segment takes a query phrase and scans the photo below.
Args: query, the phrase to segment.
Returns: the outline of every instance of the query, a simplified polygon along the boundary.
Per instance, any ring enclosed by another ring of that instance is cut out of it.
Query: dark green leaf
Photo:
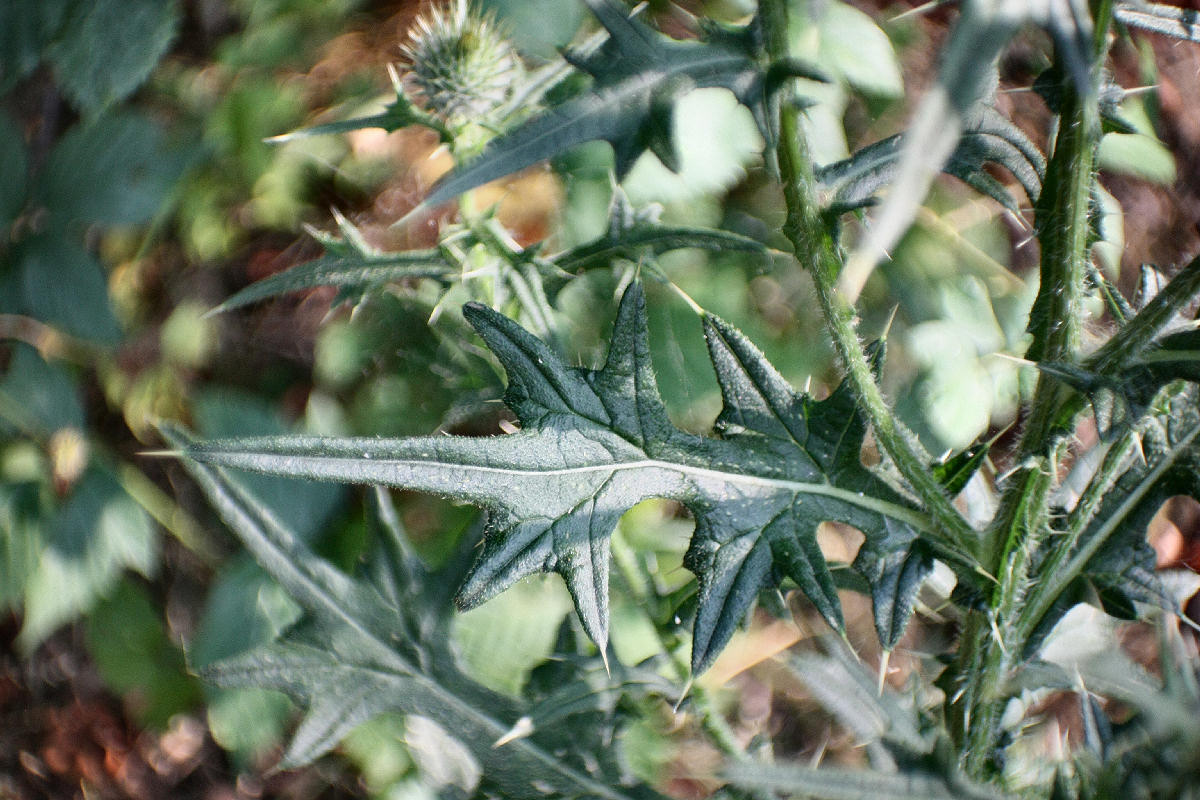
[[[1131,353],[1124,366],[1103,375],[1087,366],[1044,361],[1038,365],[1039,371],[1052,376],[1093,399],[1101,390],[1110,390],[1124,401],[1134,418],[1140,417],[1147,405],[1162,387],[1174,380],[1183,380],[1200,383],[1200,330],[1185,330],[1164,336],[1136,355]]]
[[[111,307],[106,279],[103,269],[93,256],[73,240],[59,232],[48,232],[24,240],[9,253],[13,270],[12,279],[19,296],[8,299],[17,300],[19,311],[81,338],[105,344],[115,343],[120,337],[120,330]]]
[[[984,170],[989,162],[1002,166],[1015,176],[1030,200],[1038,198],[1046,162],[1035,146],[1019,129],[993,109],[981,106],[971,116],[955,150],[942,168],[946,173],[958,178],[1015,212],[1020,211],[1010,192]],[[845,160],[819,168],[816,174],[827,206],[837,211],[848,211],[871,204],[877,193],[894,179],[899,165],[902,137],[898,134],[864,147]]]
[[[27,164],[25,144],[19,130],[7,113],[0,112],[0,243],[7,238],[5,229],[17,216],[24,205],[27,179]],[[4,23],[0,19],[0,28]]]
[[[105,683],[115,692],[135,698],[134,709],[142,724],[165,730],[172,715],[191,710],[200,700],[199,685],[187,673],[182,652],[167,637],[160,614],[145,589],[126,579],[94,609],[87,619],[87,647]]]
[[[923,516],[862,465],[859,454],[865,429],[846,386],[821,403],[795,393],[743,335],[716,317],[705,316],[706,338],[726,403],[717,423],[722,439],[686,435],[671,424],[661,403],[649,356],[642,290],[634,283],[622,301],[607,362],[601,370],[568,368],[545,344],[494,311],[473,303],[463,311],[508,371],[507,404],[516,412],[524,431],[491,438],[437,437],[393,440],[283,437],[198,443],[187,452],[208,463],[311,478],[387,484],[464,500],[491,511],[490,529],[477,562],[457,597],[463,609],[482,603],[529,573],[557,571],[567,582],[586,630],[602,647],[608,640],[609,535],[622,513],[645,498],[674,498],[690,508],[698,523],[685,562],[700,584],[693,643],[693,669],[701,672],[724,646],[760,591],[785,576],[797,582],[831,624],[840,629],[841,613],[834,585],[816,542],[816,526],[829,519],[856,526],[868,536],[855,565],[872,581],[877,606],[886,608],[879,634],[891,646],[910,611],[911,596],[929,561],[913,549],[919,532],[929,525]]]
[[[349,301],[387,283],[410,278],[431,278],[447,280],[460,271],[448,262],[440,251],[434,249],[393,253],[380,251],[370,246],[350,223],[337,215],[344,238],[340,239],[313,232],[325,247],[326,254],[320,258],[301,264],[257,282],[241,290],[216,307],[212,313],[218,313],[241,307],[267,298],[296,291],[325,286],[336,286],[340,290],[334,304]]]
[[[945,460],[933,464],[931,468],[935,476],[951,497],[957,496],[965,487],[969,480],[986,460],[990,449],[987,444],[977,444]]]
[[[125,98],[142,84],[174,38],[181,18],[176,0],[93,0],[74,4],[61,35],[48,52],[59,84],[78,107],[87,112],[94,112]]]
[[[4,92],[35,69],[41,61],[44,49],[52,41],[62,25],[71,2],[67,0],[8,0],[0,5],[0,93]]]
[[[36,199],[58,223],[80,222],[110,225],[144,223],[155,216],[185,165],[182,155],[167,148],[160,128],[146,117],[129,113],[106,116],[75,126],[57,142],[41,174]]]
[[[479,158],[454,170],[436,185],[421,207],[437,205],[471,189],[551,157],[584,142],[604,140],[613,147],[618,176],[623,176],[644,151],[653,150],[669,167],[674,158],[669,112],[677,98],[694,88],[726,88],[751,111],[767,142],[772,142],[763,69],[754,56],[754,30],[748,29],[733,31],[711,30],[703,41],[676,41],[655,32],[640,21],[629,18],[625,9],[612,0],[584,0],[611,37],[597,52],[571,57],[574,64],[594,78],[589,90],[532,118],[489,143]]]
[[[352,727],[374,715],[392,710],[425,717],[459,742],[482,769],[486,780],[505,796],[539,798],[547,793],[618,800],[654,796],[646,790],[617,788],[608,775],[591,775],[553,754],[537,736],[515,740],[499,748],[493,746],[521,717],[519,705],[468,680],[454,664],[444,628],[430,631],[406,619],[412,605],[392,605],[369,584],[351,578],[320,559],[222,470],[190,461],[186,465],[207,496],[251,553],[312,617],[280,641],[206,668],[205,676],[222,686],[270,688],[286,692],[309,708],[284,758],[284,766],[307,762],[328,751]],[[428,573],[419,563],[402,568],[420,584],[446,584],[444,575]],[[175,428],[163,428],[163,435],[173,446],[186,447],[191,439]],[[551,730],[549,741],[559,744]]]

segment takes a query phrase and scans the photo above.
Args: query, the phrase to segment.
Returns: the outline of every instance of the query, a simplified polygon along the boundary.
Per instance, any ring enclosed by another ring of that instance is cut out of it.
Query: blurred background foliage
[[[486,251],[460,253],[472,276],[446,291],[434,280],[410,280],[336,307],[333,290],[317,289],[212,317],[205,313],[245,285],[317,256],[321,248],[300,229],[334,230],[330,209],[340,210],[372,245],[389,251],[429,247],[455,222],[449,209],[394,228],[451,162],[431,131],[421,128],[264,142],[296,127],[371,113],[387,95],[387,72],[423,3],[401,0],[5,0],[0,12],[0,797],[69,796],[82,783],[97,797],[436,796],[436,758],[399,716],[374,719],[351,734],[335,757],[303,772],[264,778],[294,715],[282,694],[203,687],[190,671],[269,640],[296,619],[300,610],[248,556],[238,553],[178,468],[138,454],[158,446],[153,421],[179,420],[206,436],[294,431],[401,435],[498,431],[502,380],[465,331],[457,309],[466,298],[498,302]],[[1004,440],[1027,384],[1016,364],[994,354],[1021,355],[1036,271],[1028,222],[947,179],[864,295],[862,331],[890,337],[884,382],[903,416],[935,452],[961,449],[980,437]],[[1109,276],[1128,288],[1140,261],[1175,262],[1197,249],[1197,234],[1184,224],[1200,206],[1200,117],[1194,103],[1196,51],[1138,38],[1116,48],[1121,84],[1158,87],[1127,98],[1120,111],[1138,133],[1107,136],[1099,156],[1106,174],[1100,244]],[[905,4],[808,0],[798,5],[792,48],[833,75],[832,84],[805,83],[807,133],[822,164],[900,129],[915,93],[928,82],[948,12],[898,16]],[[754,120],[723,90],[687,94],[673,117],[681,168],[677,174],[644,155],[621,185],[629,203],[672,223],[724,228],[781,248],[782,206],[764,169]],[[822,393],[837,380],[808,279],[785,259],[684,249],[652,265],[691,298],[744,330],[792,382]],[[679,564],[692,522],[670,504],[649,502],[622,520],[616,559],[635,563],[614,586],[613,645],[627,665],[678,646],[672,598],[687,596],[690,576]],[[586,146],[473,197],[476,209],[498,204],[497,220],[519,246],[548,239],[550,252],[588,241],[605,231],[613,201],[612,156],[605,146]],[[456,620],[453,633],[472,677],[498,691],[516,695],[552,651],[571,604],[558,581],[530,581]],[[786,674],[748,679],[745,670],[812,631],[760,619],[704,680],[745,737],[768,730],[796,753],[837,746],[830,727]],[[684,428],[706,431],[720,404],[696,316],[669,286],[652,283],[649,304],[656,369],[670,413]],[[324,555],[349,569],[370,544],[370,526],[358,490],[255,477],[252,490]],[[663,708],[649,708],[625,738],[636,771],[679,797],[704,794],[689,778],[714,757]],[[614,267],[575,278],[554,298],[560,349],[578,364],[601,359],[623,270]],[[492,9],[530,67],[544,63],[593,23],[576,0],[490,0]],[[996,104],[1042,144],[1048,113],[1026,86],[1047,63],[1048,42],[1031,34],[1004,60]],[[425,497],[400,496],[400,513],[421,554],[437,563],[472,522],[474,512]],[[691,11],[737,22],[754,10],[742,0],[652,4],[645,13],[670,35],[689,36]],[[856,647],[872,648],[866,609],[846,601]],[[826,547],[851,559],[854,536],[831,530]],[[937,636],[935,614],[916,636]]]

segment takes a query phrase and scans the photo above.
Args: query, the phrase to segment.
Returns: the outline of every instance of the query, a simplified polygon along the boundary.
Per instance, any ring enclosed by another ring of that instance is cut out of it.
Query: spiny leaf
[[[762,242],[742,235],[716,229],[662,225],[657,219],[662,210],[658,203],[635,209],[620,185],[614,185],[608,216],[607,230],[597,238],[573,248],[548,257],[546,261],[556,269],[559,280],[552,282],[552,286],[563,283],[568,275],[585,269],[609,267],[616,257],[637,262],[677,249],[695,248],[713,252],[744,252],[765,255],[772,251]]]
[[[943,167],[944,172],[962,180],[1016,213],[1020,211],[1010,193],[983,169],[988,162],[1002,166],[1015,176],[1028,197],[1033,201],[1039,196],[1046,162],[1032,142],[1014,125],[993,109],[981,106],[976,110],[954,152]],[[896,135],[862,148],[847,159],[819,168],[816,173],[826,206],[837,212],[848,211],[872,204],[877,192],[889,184],[897,176],[903,136]]]
[[[1134,419],[1140,417],[1157,392],[1164,386],[1174,380],[1200,382],[1200,330],[1190,329],[1166,335],[1138,354],[1134,355],[1119,369],[1104,373],[1098,372],[1086,365],[1046,362],[1038,364],[1039,370],[1054,377],[1087,395],[1094,396],[1102,390],[1110,390],[1123,400]]]
[[[1128,26],[1200,44],[1200,11],[1164,4],[1141,2],[1117,2],[1113,9],[1116,20]]]
[[[479,558],[457,596],[461,608],[477,606],[526,575],[557,571],[566,581],[586,631],[603,649],[608,635],[609,537],[620,515],[644,499],[659,497],[681,501],[697,519],[685,562],[699,580],[699,605],[694,628],[692,667],[698,673],[711,664],[762,590],[787,576],[797,583],[832,626],[840,630],[843,622],[835,587],[816,540],[817,525],[830,519],[858,527],[867,537],[855,564],[873,586],[880,637],[891,647],[911,612],[911,596],[931,563],[917,543],[929,521],[859,461],[865,426],[845,385],[821,402],[796,393],[742,334],[711,314],[704,317],[705,334],[726,405],[716,423],[722,438],[697,437],[678,430],[667,418],[651,367],[642,289],[635,282],[622,299],[606,364],[599,371],[567,367],[547,346],[507,318],[479,304],[468,304],[463,312],[507,370],[509,382],[505,400],[524,426],[519,433],[486,438],[443,436],[391,440],[279,437],[197,443],[187,453],[208,463],[294,476],[392,485],[458,499],[489,509],[491,522]]]
[[[968,125],[971,112],[995,86],[997,58],[1024,23],[1033,21],[1049,29],[1068,64],[1081,94],[1090,94],[1091,20],[1083,0],[1058,0],[1042,3],[1012,3],[1001,0],[982,0],[966,3],[945,47],[937,82],[919,104],[909,131],[905,132],[893,187],[877,215],[872,228],[847,261],[840,280],[843,291],[855,299],[878,262],[894,247],[915,217],[930,188],[934,177],[948,163]]]
[[[357,228],[335,210],[334,215],[341,233],[341,239],[310,228],[309,233],[324,246],[325,255],[266,278],[239,291],[208,313],[221,313],[287,293],[331,285],[340,289],[333,305],[354,300],[388,283],[413,278],[430,278],[448,283],[461,277],[462,268],[453,263],[442,248],[387,253],[369,245]],[[585,244],[542,258],[532,250],[511,252],[506,254],[529,262],[552,293],[579,271],[610,266],[613,258],[636,260],[683,248],[696,248],[712,252],[742,252],[766,255],[772,250],[756,239],[716,229],[659,225],[653,218],[615,202],[607,232]],[[467,232],[468,241],[477,241],[476,229]],[[618,187],[615,195],[624,198]]]
[[[326,123],[299,129],[288,133],[275,136],[267,140],[272,143],[284,143],[292,140],[316,136],[346,133],[361,129],[380,128],[389,133],[412,125],[420,125],[436,130],[442,142],[452,142],[452,136],[446,127],[436,118],[413,105],[403,92],[397,76],[393,73],[393,82],[395,86],[395,99],[391,101],[381,113],[363,117]]]
[[[1121,459],[1126,467],[1097,509],[1080,509],[1080,513],[1094,514],[1072,552],[1071,561],[1081,566],[1081,573],[1113,601],[1132,608],[1132,601],[1167,606],[1172,602],[1155,574],[1155,554],[1146,539],[1147,525],[1166,500],[1177,494],[1200,499],[1200,416],[1195,388],[1179,392],[1167,392],[1155,414],[1141,433],[1133,453],[1110,452],[1109,458]]]
[[[1004,797],[1000,792],[970,782],[964,778],[952,779],[912,769],[901,772],[882,772],[863,769],[821,768],[786,765],[737,764],[726,768],[723,775],[736,785],[807,797],[818,797],[827,800],[860,800],[866,796],[877,800],[994,800]]]
[[[643,255],[656,256],[676,249],[695,248],[712,252],[745,252],[766,256],[771,248],[758,240],[728,231],[706,228],[671,226],[641,223],[624,230],[598,238],[579,246],[550,257],[548,261],[567,273],[609,265],[614,258],[636,260]]]
[[[471,189],[551,157],[584,142],[602,140],[613,146],[618,176],[623,176],[643,152],[652,149],[669,168],[675,159],[669,113],[677,99],[693,88],[726,88],[751,111],[768,144],[772,140],[764,69],[755,58],[755,30],[707,30],[702,41],[677,41],[657,33],[639,21],[628,17],[625,9],[612,0],[584,0],[610,37],[595,53],[567,55],[574,65],[594,78],[589,90],[532,118],[489,143],[479,158],[454,170],[436,185],[421,207],[435,206]]]
[[[931,469],[938,480],[945,488],[948,495],[953,497],[958,495],[981,466],[987,458],[990,448],[987,443],[975,445],[949,458],[937,462],[931,465]]]
[[[417,612],[412,603],[392,605],[368,583],[351,578],[311,552],[294,534],[275,519],[223,470],[195,461],[187,461],[187,469],[242,543],[310,616],[278,641],[207,668],[204,676],[222,686],[270,688],[283,691],[308,707],[306,714],[284,758],[283,767],[306,763],[328,751],[354,726],[379,713],[397,711],[429,718],[458,739],[482,768],[486,780],[507,796],[541,799],[548,791],[565,796],[590,796],[619,800],[657,796],[643,787],[614,788],[620,783],[607,774],[593,774],[565,762],[546,745],[557,742],[553,725],[541,736],[513,741],[500,751],[493,746],[523,715],[521,704],[492,692],[467,678],[454,663],[445,629],[431,629],[407,617]],[[446,582],[446,575],[428,572],[420,564],[396,564],[415,581],[409,587],[425,595]],[[186,448],[191,437],[169,425],[161,431],[171,445]]]
[[[384,252],[370,246],[353,225],[336,214],[343,238],[339,239],[310,230],[311,234],[321,242],[326,252],[324,256],[277,273],[240,290],[212,310],[211,314],[221,313],[272,297],[296,291],[334,285],[340,289],[333,305],[349,301],[385,284],[410,278],[432,278],[445,281],[456,275],[460,270],[448,262],[441,251],[435,249],[399,252]]]

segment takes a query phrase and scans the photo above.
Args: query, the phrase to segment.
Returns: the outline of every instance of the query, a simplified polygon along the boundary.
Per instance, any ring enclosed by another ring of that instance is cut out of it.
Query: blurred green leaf
[[[535,579],[519,583],[511,591],[489,603],[458,616],[454,619],[453,630],[465,666],[474,677],[490,689],[518,697],[531,670],[546,659],[552,651],[559,624],[570,611],[570,599],[559,585]]]
[[[16,302],[15,312],[26,314],[81,338],[103,344],[112,344],[120,339],[121,332],[112,309],[104,270],[95,258],[72,238],[59,232],[47,232],[22,241],[8,253],[11,285],[14,293],[8,300]]]
[[[36,570],[44,544],[42,512],[38,485],[30,483],[0,483],[0,610],[6,610],[14,606],[22,597],[29,577]]]
[[[193,666],[201,668],[270,642],[299,620],[302,611],[274,581],[247,556],[229,561],[209,587],[198,624],[189,647],[189,660]]]
[[[52,41],[60,29],[72,0],[7,0],[0,4],[0,92],[4,92],[35,69],[41,61],[45,47]]]
[[[30,345],[18,343],[12,345],[13,353],[7,370],[0,380],[0,393],[6,409],[11,408],[20,413],[24,419],[15,421],[22,425],[27,421],[38,429],[30,433],[48,435],[62,428],[83,429],[85,424],[84,410],[78,385],[70,373],[57,364],[44,361]],[[0,422],[0,430],[7,428]]]
[[[163,622],[154,602],[144,589],[130,580],[123,580],[115,590],[92,610],[87,621],[88,649],[103,679],[112,690],[122,695],[142,724],[162,731],[174,714],[189,710],[200,701],[199,684],[187,674],[182,653],[168,638],[163,628]]]
[[[1200,44],[1200,12],[1195,9],[1161,3],[1144,2],[1140,0],[1123,0],[1114,4],[1114,16],[1120,22],[1128,26]]]
[[[903,82],[898,61],[890,40],[869,15],[847,3],[835,0],[828,3],[808,3],[813,18],[811,26],[793,25],[792,53],[810,60],[833,72],[854,88],[866,94],[889,98],[903,95]]]
[[[676,161],[669,169],[660,158],[642,156],[638,159],[623,183],[626,192],[639,204],[650,202],[682,203],[716,195],[728,190],[744,177],[749,166],[761,161],[763,141],[752,116],[730,92],[719,89],[697,89],[681,95],[673,103],[670,134]]]
[[[916,770],[889,772],[831,767],[821,768],[798,766],[737,764],[726,768],[724,774],[734,785],[804,797],[821,798],[825,800],[861,800],[868,797],[874,800],[997,800],[1006,796],[997,790],[969,782],[965,778],[954,782],[934,773],[923,774]]]
[[[561,50],[569,44],[586,16],[579,0],[482,0],[481,5],[486,10],[494,11],[511,34],[514,43],[523,51],[531,56],[547,59],[555,58]]]
[[[27,161],[25,145],[20,131],[7,113],[0,111],[0,247],[7,238],[5,229],[17,216],[25,203],[27,176]],[[3,26],[3,20],[0,20],[0,30]]]
[[[1133,127],[1133,132],[1110,132],[1101,139],[1097,156],[1101,169],[1135,176],[1168,187],[1176,181],[1177,169],[1173,154],[1157,137],[1142,98],[1128,98],[1120,107],[1121,117]]]
[[[292,528],[306,541],[312,541],[325,527],[347,496],[346,488],[327,483],[301,482],[254,474],[246,477],[244,482],[251,493],[285,524]],[[232,436],[282,434],[290,429],[275,403],[268,398],[227,388],[209,387],[198,395],[193,404],[193,417],[198,429],[208,436]]]
[[[126,568],[148,575],[158,566],[158,539],[149,517],[109,474],[94,467],[87,470],[51,523],[49,545],[26,585],[24,623],[17,641],[22,650],[28,652],[61,625],[92,607],[97,600],[112,589]]]
[[[173,40],[182,18],[177,0],[88,0],[75,3],[58,40],[50,47],[49,54],[59,83],[74,103],[85,112],[95,112],[125,98],[143,83]]]
[[[159,127],[147,117],[131,112],[117,112],[75,126],[57,142],[41,173],[35,197],[59,224],[77,222],[110,225],[145,223],[156,215],[186,163],[186,155],[169,148]]]
[[[214,740],[234,757],[243,769],[252,769],[276,752],[286,732],[288,722],[294,714],[295,706],[283,693],[269,690],[246,688],[242,689],[214,690],[206,693],[207,721]]]

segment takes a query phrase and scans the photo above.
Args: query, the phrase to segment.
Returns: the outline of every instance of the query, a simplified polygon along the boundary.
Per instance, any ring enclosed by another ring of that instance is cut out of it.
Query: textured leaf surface
[[[294,476],[392,485],[460,499],[490,510],[490,528],[478,559],[457,596],[461,608],[473,608],[529,574],[552,571],[565,578],[586,631],[603,649],[608,637],[609,537],[621,514],[647,497],[676,499],[692,510],[697,526],[684,562],[699,580],[699,606],[694,629],[692,667],[697,673],[707,667],[745,616],[761,589],[793,578],[834,628],[842,628],[841,611],[833,581],[816,541],[816,526],[830,519],[856,526],[867,535],[854,566],[868,579],[876,599],[876,624],[887,647],[895,642],[911,610],[911,598],[931,562],[916,540],[927,519],[860,463],[864,427],[846,386],[821,402],[795,392],[742,334],[714,316],[704,317],[706,339],[726,404],[716,424],[722,438],[699,437],[679,431],[667,418],[651,368],[642,287],[634,283],[622,300],[606,365],[598,371],[567,367],[546,345],[502,315],[473,303],[463,311],[504,366],[510,380],[505,400],[524,426],[520,433],[486,438],[438,437],[389,440],[294,437],[216,441],[192,445],[188,454],[209,463]]]
[[[1114,15],[1117,20],[1125,25],[1183,40],[1200,43],[1200,11],[1171,5],[1145,2],[1119,2],[1114,5]]]
[[[1092,517],[1071,554],[1066,574],[1082,574],[1113,602],[1131,608],[1132,601],[1168,606],[1172,602],[1155,573],[1156,555],[1146,539],[1147,526],[1165,500],[1177,494],[1200,499],[1200,413],[1194,387],[1188,390],[1167,394],[1154,416],[1141,434],[1139,445],[1133,453],[1110,453],[1109,458],[1120,458],[1125,468]]]
[[[214,309],[212,313],[223,312],[286,293],[325,286],[337,286],[340,292],[334,302],[349,301],[387,283],[410,278],[433,278],[449,282],[460,275],[462,268],[450,262],[441,250],[434,249],[398,252],[384,252],[370,246],[351,223],[336,214],[342,238],[311,231],[325,248],[325,255],[254,283],[238,292]],[[571,274],[590,269],[608,267],[615,257],[633,261],[684,248],[695,248],[713,252],[740,252],[765,255],[771,251],[763,242],[735,233],[716,229],[661,225],[633,211],[617,189],[622,201],[615,203],[608,230],[594,240],[543,258],[524,251],[515,255],[531,258],[551,293],[565,284]]]
[[[1046,163],[1034,144],[1014,125],[993,109],[980,106],[972,116],[961,140],[942,169],[1015,212],[1019,209],[1011,194],[984,170],[988,162],[1002,166],[1016,178],[1031,201],[1039,196]],[[878,191],[890,184],[897,174],[903,138],[896,134],[859,150],[849,158],[818,169],[816,176],[820,182],[826,205],[838,211],[855,209],[870,204]]]
[[[270,276],[239,291],[215,308],[212,313],[224,312],[272,297],[296,291],[327,286],[337,286],[339,291],[333,305],[350,300],[384,284],[409,278],[449,279],[458,269],[448,262],[440,251],[433,249],[392,253],[381,251],[369,245],[350,221],[334,212],[343,238],[336,237],[310,230],[326,250],[325,255]]]
[[[576,66],[594,78],[589,90],[539,115],[492,141],[478,159],[459,167],[437,184],[422,206],[437,205],[471,189],[551,157],[584,142],[602,140],[613,146],[618,176],[623,176],[643,152],[651,149],[669,169],[676,166],[670,116],[675,100],[693,88],[722,88],[730,90],[741,104],[750,109],[768,144],[771,140],[764,71],[754,56],[752,29],[711,31],[703,41],[677,41],[657,33],[639,21],[629,18],[626,9],[612,0],[584,0],[610,36],[596,52],[571,57]]]
[[[996,60],[1023,24],[1034,21],[1050,30],[1081,91],[1089,91],[1091,22],[1086,5],[1079,0],[1058,0],[1042,3],[1016,3],[1003,0],[982,0],[965,4],[943,52],[937,82],[923,98],[914,115],[914,120],[903,139],[893,189],[882,205],[869,232],[849,258],[841,277],[842,288],[855,298],[878,262],[894,247],[909,226],[928,193],[935,175],[947,165],[969,125],[972,112],[994,88]]]
[[[877,800],[980,800],[1000,798],[1004,795],[981,786],[969,785],[964,781],[952,782],[933,774],[926,775],[915,771],[886,773],[862,769],[815,768],[796,766],[736,765],[725,770],[726,777],[739,786],[782,792],[801,797],[818,797],[827,800],[861,800],[868,797]]]
[[[615,799],[655,797],[641,788],[621,789],[611,775],[590,774],[549,751],[546,741],[561,743],[551,729],[544,738],[533,736],[494,746],[521,718],[521,705],[473,682],[458,670],[451,655],[447,625],[447,585],[462,566],[462,557],[452,557],[444,573],[431,573],[407,554],[399,539],[392,537],[383,569],[373,583],[352,578],[319,558],[222,470],[190,460],[187,467],[214,506],[256,559],[311,616],[281,640],[207,668],[205,675],[221,686],[270,688],[286,692],[308,708],[283,761],[285,766],[307,762],[328,751],[352,727],[376,714],[394,710],[427,718],[452,735],[481,767],[486,780],[504,796],[538,798],[547,794]],[[169,427],[162,432],[173,446],[187,446],[188,436]]]
[[[125,98],[143,82],[173,40],[181,18],[178,4],[172,0],[94,0],[94,2],[75,4],[60,37],[51,48],[49,54],[60,84],[75,104],[86,111],[94,111]]]

